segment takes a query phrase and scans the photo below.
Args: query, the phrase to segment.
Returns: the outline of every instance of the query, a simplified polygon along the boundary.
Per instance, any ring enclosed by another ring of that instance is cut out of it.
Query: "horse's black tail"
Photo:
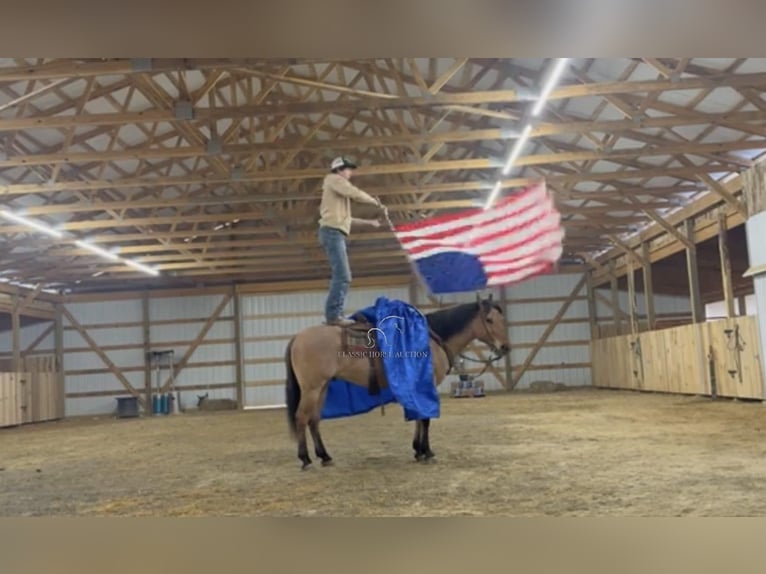
[[[301,396],[300,388],[293,368],[291,356],[291,351],[294,337],[288,343],[285,355],[286,377],[286,399],[288,423],[293,438],[297,436],[296,415]]]

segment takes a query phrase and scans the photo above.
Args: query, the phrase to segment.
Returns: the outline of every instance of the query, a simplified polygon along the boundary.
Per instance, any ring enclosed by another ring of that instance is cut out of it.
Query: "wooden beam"
[[[719,195],[712,193],[708,193],[691,204],[664,218],[671,225],[681,224],[688,219],[693,219],[704,213],[721,205],[722,201]],[[646,228],[626,242],[632,247],[637,246],[643,242],[648,242],[663,235],[667,230],[656,221],[656,225]],[[730,192],[735,193],[743,188],[743,176],[736,176],[722,185]],[[599,256],[599,261],[605,261],[618,257],[620,249],[616,247]],[[734,210],[732,216],[739,223],[744,222],[744,217]],[[674,247],[675,252],[683,250],[683,246],[687,239],[676,238],[682,246]],[[599,276],[595,278],[595,285],[601,284],[605,279]],[[697,227],[709,225],[709,223],[701,220],[696,223]],[[714,236],[718,232],[716,227],[710,237]],[[620,274],[625,272],[624,268],[620,268]],[[698,232],[697,238],[703,240]]]
[[[653,221],[674,237],[683,243],[687,247],[691,246],[687,237],[665,219],[657,215],[653,210],[645,208],[642,203],[637,200],[633,197],[629,197],[629,200],[634,204],[640,206],[642,211]]]
[[[625,243],[617,237],[611,234],[607,234],[607,237],[614,243],[632,260],[640,266],[644,265],[643,259],[631,248]],[[633,265],[631,262],[630,267],[632,271]]]
[[[632,268],[627,274],[628,292],[629,321],[631,334],[635,336],[638,332],[637,317],[636,300],[635,277],[635,272]]]
[[[141,296],[142,318],[143,361],[144,367],[144,382],[145,404],[146,404],[145,413],[148,416],[153,414],[152,389],[152,372],[150,359],[151,345],[151,329],[150,306],[149,291],[143,290]]]
[[[21,312],[35,300],[42,290],[44,286],[41,282],[35,286],[34,290],[30,291],[24,298],[24,299],[19,302],[16,307],[16,311]]]
[[[173,377],[169,376],[162,385],[160,392],[167,392],[172,379],[176,379],[181,372],[185,367],[189,360],[220,315],[232,298],[232,294],[229,290],[224,296],[211,315],[207,320],[203,326],[195,339],[187,349],[183,356],[173,367]]]
[[[654,330],[656,325],[656,321],[654,299],[653,278],[649,248],[647,243],[642,243],[642,257],[644,261],[644,265],[642,269],[647,322],[648,322],[648,330]]]
[[[29,354],[53,331],[55,326],[55,322],[52,322],[43,332],[22,351],[22,357],[25,357]]]
[[[235,369],[236,397],[238,408],[243,409],[245,405],[244,370],[243,356],[242,325],[241,300],[241,296],[237,289],[236,285],[232,285],[232,291],[231,298],[233,303],[234,348],[236,365]]]
[[[500,299],[503,311],[503,316],[504,328],[510,340],[510,323],[509,318],[510,312],[507,294],[507,289],[505,285],[500,286]],[[513,380],[512,374],[513,372],[513,368],[511,358],[511,352],[509,352],[504,356],[505,378],[505,387],[510,390]],[[513,349],[513,340],[509,343]]]
[[[19,297],[17,293],[12,296],[13,302],[13,311],[11,312],[12,326],[12,351],[13,355],[12,366],[13,371],[18,373],[21,369],[21,331],[20,316],[18,308],[19,306]]]
[[[728,204],[742,215],[747,217],[747,208],[735,196],[722,185],[707,174],[702,174],[698,177],[702,182],[708,185],[710,189],[716,193]]]
[[[587,281],[587,299],[588,311],[590,326],[591,340],[599,339],[599,332],[597,316],[597,307],[595,290],[592,284],[591,275],[591,271],[586,271]]]
[[[655,263],[680,252],[685,252],[688,237],[682,242],[675,239],[671,240],[660,231],[660,236],[655,239],[654,245],[650,247],[650,261]],[[695,239],[698,243],[716,237],[718,232],[717,218],[705,219],[695,220]],[[733,210],[725,210],[728,228],[743,224],[744,220],[741,214]],[[594,285],[599,286],[606,283],[609,278],[608,273],[604,271],[602,266],[602,271],[597,271],[594,276]],[[626,273],[627,267],[624,262],[616,262],[615,271],[618,277]],[[619,256],[622,251],[616,248],[609,258],[605,257],[604,262]],[[648,242],[656,235],[648,234],[644,237],[644,241]],[[630,239],[627,244],[634,244],[635,239]],[[704,210],[697,213],[704,213]]]
[[[619,297],[619,293],[614,261],[613,260],[609,262],[610,281],[611,299],[612,299],[613,321],[617,333],[621,333],[622,326],[621,325],[621,315],[620,317],[621,307]]]
[[[766,210],[766,165],[763,163],[759,163],[742,173],[744,196],[747,214],[750,217]]]
[[[90,180],[60,181],[49,183],[27,183],[0,185],[0,195],[50,194],[59,191],[88,191],[97,192],[106,189],[158,189],[168,187],[180,187],[201,184],[208,186],[221,185],[231,185],[232,181],[240,184],[306,180],[321,180],[326,174],[325,168],[309,168],[246,172],[234,181],[227,175],[209,176],[201,173],[179,176],[128,177],[107,180]],[[657,168],[652,167],[604,172],[586,172],[547,176],[546,181],[555,184],[574,183],[588,181],[614,181],[623,179],[663,177],[691,177],[703,172],[717,172],[722,170],[721,165],[705,165],[697,167]],[[357,177],[376,175],[409,174],[428,172],[494,170],[502,165],[497,159],[471,159],[430,161],[422,163],[392,163],[362,166],[357,171]],[[518,177],[501,180],[501,188],[510,188],[530,185],[539,182],[539,177]],[[536,161],[521,158],[519,164]]]
[[[151,405],[144,404],[144,398],[140,396],[139,392],[134,388],[121,371],[111,360],[95,341],[74,317],[66,307],[61,307],[63,315],[99,357],[109,370],[132,396],[136,397],[145,409],[151,409]]]
[[[519,382],[522,377],[529,368],[539,351],[544,345],[550,335],[556,327],[571,305],[577,298],[580,292],[587,282],[588,276],[584,272],[582,276],[559,310],[548,325],[535,346],[527,356],[524,362],[515,374],[509,390],[512,390]]]
[[[692,313],[692,322],[697,323],[704,321],[704,309],[701,297],[699,279],[699,273],[697,261],[697,253],[696,244],[694,244],[694,224],[692,219],[685,221],[685,228],[687,236],[694,247],[686,247],[687,272],[689,283],[690,298]]]
[[[735,309],[735,301],[733,291],[733,285],[731,263],[728,245],[727,227],[726,218],[720,213],[718,218],[719,226],[718,245],[720,260],[720,266],[724,298],[726,309],[727,318],[732,318],[736,316]]]
[[[454,105],[475,105],[495,103],[507,105],[514,102],[524,102],[529,100],[529,95],[515,90],[471,91],[473,92],[441,93],[427,96],[401,97],[386,95],[375,97],[361,97],[348,101],[298,102],[207,108],[198,107],[194,109],[194,122],[208,123],[215,119],[326,113],[331,112],[347,113],[373,110],[439,107]],[[552,90],[548,97],[550,101],[572,98],[642,92],[646,93],[676,90],[710,89],[722,86],[737,87],[754,87],[766,84],[766,74],[760,73],[742,74],[724,74],[701,77],[680,78],[675,81],[668,79],[560,85]],[[29,129],[64,128],[87,125],[122,125],[130,123],[178,122],[173,109],[159,109],[150,111],[49,116],[42,115],[0,120],[0,131],[12,131]],[[642,125],[640,121],[633,127],[639,129]]]
[[[56,372],[57,400],[61,409],[60,416],[66,417],[66,380],[64,372],[64,351],[63,328],[63,305],[60,303],[56,303],[55,308],[54,331],[54,351],[56,359]]]

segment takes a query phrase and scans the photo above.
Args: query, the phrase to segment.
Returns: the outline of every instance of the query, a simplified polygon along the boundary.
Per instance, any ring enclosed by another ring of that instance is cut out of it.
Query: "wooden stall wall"
[[[742,316],[641,333],[636,336],[624,335],[592,340],[593,372],[593,384],[597,387],[753,399],[764,399],[757,323],[754,316]]]
[[[19,372],[0,372],[0,427],[14,426],[60,419],[65,416],[63,387],[60,383],[59,371],[55,355],[50,356],[28,357],[22,360]]]

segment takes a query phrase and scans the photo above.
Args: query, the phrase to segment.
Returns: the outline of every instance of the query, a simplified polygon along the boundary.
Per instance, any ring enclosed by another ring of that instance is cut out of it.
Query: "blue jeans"
[[[347,254],[346,237],[340,230],[329,227],[320,226],[318,233],[319,241],[328,257],[331,270],[331,277],[329,291],[325,306],[325,317],[328,322],[343,317],[346,298],[352,278]]]

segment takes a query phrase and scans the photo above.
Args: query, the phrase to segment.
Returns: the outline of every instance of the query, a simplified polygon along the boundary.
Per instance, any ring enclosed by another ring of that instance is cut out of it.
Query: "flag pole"
[[[406,255],[410,265],[412,273],[420,284],[424,289],[426,293],[436,296],[436,294],[432,293],[428,286],[427,282],[422,277],[410,256]],[[387,208],[384,212],[384,219],[391,231],[395,234],[395,227],[388,214]],[[476,290],[475,293],[481,299],[481,290]],[[439,297],[441,306],[442,297],[441,294]],[[376,198],[380,203],[380,200],[377,196]]]
[[[423,279],[421,275],[418,271],[412,259],[409,255],[405,253],[406,256],[410,265],[412,274],[424,289],[426,293],[430,293],[430,288],[429,290],[427,283]],[[396,239],[395,227],[389,216],[387,209],[384,212],[384,219],[388,226],[391,232],[394,233]],[[376,197],[376,198],[380,203],[380,198]]]

